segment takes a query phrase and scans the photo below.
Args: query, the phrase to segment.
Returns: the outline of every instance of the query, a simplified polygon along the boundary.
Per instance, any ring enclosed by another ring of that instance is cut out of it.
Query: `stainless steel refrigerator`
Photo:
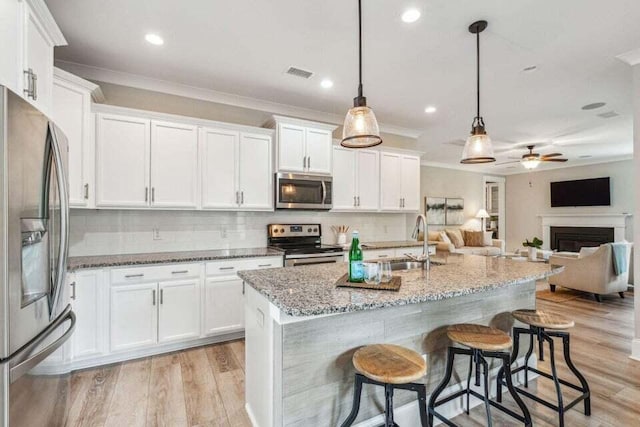
[[[58,350],[72,334],[75,324],[75,316],[67,302],[65,278],[68,243],[69,214],[66,171],[67,145],[66,137],[54,123],[38,110],[9,90],[0,85],[0,360],[2,369],[0,379],[0,426],[55,426],[64,424],[68,413],[69,373],[48,369],[45,360]]]

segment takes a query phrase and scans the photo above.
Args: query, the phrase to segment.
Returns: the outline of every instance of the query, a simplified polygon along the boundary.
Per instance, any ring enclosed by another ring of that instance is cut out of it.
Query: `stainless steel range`
[[[343,262],[344,251],[342,247],[333,245],[323,245],[321,242],[322,233],[320,224],[270,224],[268,227],[268,246],[284,250],[285,266],[296,266],[316,264]]]

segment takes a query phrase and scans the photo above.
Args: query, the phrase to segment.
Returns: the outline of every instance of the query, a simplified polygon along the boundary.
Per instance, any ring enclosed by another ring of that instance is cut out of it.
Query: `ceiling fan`
[[[541,162],[566,162],[569,160],[565,158],[557,158],[563,154],[559,153],[554,153],[542,155],[533,152],[535,145],[529,145],[525,147],[530,151],[519,158],[510,157],[514,161],[510,161],[496,164],[496,166],[508,164],[513,163],[520,163],[527,169],[536,169]]]

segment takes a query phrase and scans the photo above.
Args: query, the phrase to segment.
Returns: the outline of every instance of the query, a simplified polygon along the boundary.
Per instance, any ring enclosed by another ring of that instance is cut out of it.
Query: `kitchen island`
[[[562,267],[490,257],[457,255],[439,259],[442,265],[434,265],[427,273],[420,269],[395,271],[403,279],[399,292],[342,288],[337,288],[334,283],[348,270],[345,263],[239,272],[246,285],[245,315],[246,331],[246,409],[255,426],[339,426],[351,409],[354,372],[350,358],[359,346],[375,343],[393,343],[413,349],[426,356],[428,371],[425,381],[428,393],[436,387],[443,374],[447,346],[446,327],[454,323],[486,323],[509,332],[513,324],[509,311],[520,308],[535,308],[535,281],[561,271]],[[370,386],[363,389],[361,409],[356,424],[380,415],[384,407],[383,388]],[[415,394],[399,391],[395,395],[396,417],[398,424],[417,425],[417,404],[414,408]],[[454,378],[466,378],[467,364],[455,366]]]

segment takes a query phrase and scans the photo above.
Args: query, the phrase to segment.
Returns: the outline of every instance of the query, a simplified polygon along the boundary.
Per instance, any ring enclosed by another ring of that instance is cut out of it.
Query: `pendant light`
[[[477,89],[477,113],[473,121],[471,133],[466,142],[462,156],[461,163],[466,164],[474,164],[496,162],[490,137],[486,133],[484,121],[480,113],[480,33],[485,30],[488,24],[487,21],[482,20],[473,23],[469,27],[469,32],[476,35],[477,61],[476,65]]]
[[[348,111],[344,121],[343,134],[341,145],[348,148],[363,148],[375,146],[382,143],[382,139],[379,134],[379,127],[373,110],[366,105],[366,97],[363,96],[362,73],[362,21],[361,0],[358,0],[359,34],[359,77],[358,96],[354,98],[354,106]]]

